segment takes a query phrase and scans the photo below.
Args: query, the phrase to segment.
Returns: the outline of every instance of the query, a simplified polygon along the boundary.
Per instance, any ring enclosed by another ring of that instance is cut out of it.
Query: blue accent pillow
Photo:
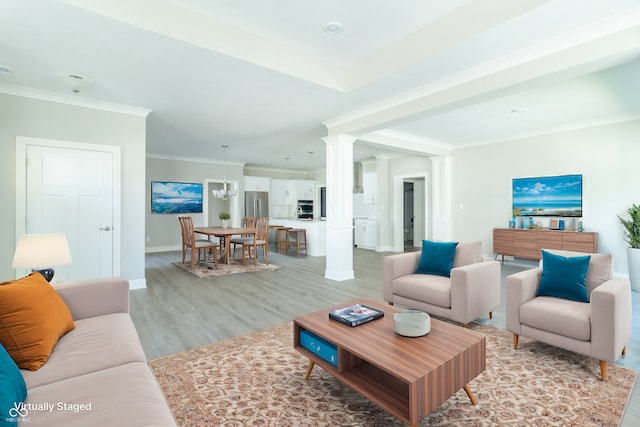
[[[2,345],[0,343],[0,426],[17,426],[18,422],[10,421],[13,419],[20,418],[19,414],[10,413],[10,409],[17,409],[20,403],[24,401],[27,395],[26,385],[23,377],[18,367]]]
[[[586,276],[588,271],[590,260],[590,256],[565,257],[542,250],[543,266],[542,276],[537,294],[537,296],[549,296],[583,302],[589,302],[589,297],[586,286]]]
[[[422,245],[422,252],[416,274],[432,274],[446,277],[450,277],[450,272],[452,268],[458,242],[435,242],[427,240],[423,240]]]

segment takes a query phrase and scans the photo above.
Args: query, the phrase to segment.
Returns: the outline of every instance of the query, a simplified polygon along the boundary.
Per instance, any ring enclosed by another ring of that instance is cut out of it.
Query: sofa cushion
[[[537,293],[538,296],[550,296],[582,302],[589,302],[589,296],[587,293],[586,280],[587,272],[589,268],[590,256],[565,257],[542,250],[543,267],[542,271],[542,275]]]
[[[121,427],[136,426],[175,426],[176,424],[153,374],[147,364],[142,362],[133,362],[126,364],[71,378],[31,389],[25,403],[41,404],[47,402],[53,404],[51,412],[36,410],[29,411],[28,416],[30,422],[24,424],[30,427],[58,427],[115,426]]]
[[[465,242],[459,242],[456,248],[455,255],[453,263],[453,268],[464,266],[481,262],[483,261],[482,250],[482,246],[481,241],[469,241]]]
[[[20,368],[31,370],[36,370],[46,363],[59,338],[75,328],[71,314],[62,299],[50,284],[38,273],[33,273],[28,276],[18,280],[0,283],[0,341]]]
[[[432,274],[446,277],[450,277],[450,272],[452,268],[458,242],[435,242],[427,240],[423,240],[422,245],[422,251],[418,267],[416,271],[417,274]]]
[[[450,279],[442,276],[421,274],[412,274],[395,279],[392,283],[393,290],[392,294],[419,301],[427,301],[431,304],[446,308],[451,308]]]
[[[520,318],[522,324],[538,329],[583,341],[590,341],[591,337],[590,317],[591,307],[589,303],[578,302],[570,300],[551,297],[537,297],[523,304],[520,308]]]
[[[549,252],[567,257],[582,256],[590,255],[591,257],[586,278],[587,290],[589,296],[596,287],[609,280],[613,277],[613,255],[606,253],[592,253],[590,254],[581,252],[557,250],[547,250]],[[540,264],[543,264],[542,259]]]
[[[106,315],[77,320],[75,329],[60,339],[47,363],[36,372],[22,371],[27,385],[31,388],[127,363],[136,361],[145,362],[146,358],[142,348],[134,325],[129,315],[125,313],[115,313]]]
[[[11,408],[17,408],[20,403],[24,401],[27,395],[27,391],[25,382],[17,366],[2,345],[0,345],[0,425],[5,425],[6,418],[16,418],[16,414],[10,413]]]

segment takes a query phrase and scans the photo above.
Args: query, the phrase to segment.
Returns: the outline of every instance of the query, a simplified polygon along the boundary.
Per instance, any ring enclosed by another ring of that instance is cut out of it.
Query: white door
[[[55,233],[66,233],[72,257],[72,265],[55,267],[57,281],[76,280],[114,276],[114,256],[113,185],[113,153],[109,152],[34,145],[26,145],[26,234]]]

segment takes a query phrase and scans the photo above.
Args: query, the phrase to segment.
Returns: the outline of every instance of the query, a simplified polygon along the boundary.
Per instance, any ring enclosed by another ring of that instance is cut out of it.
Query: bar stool
[[[287,256],[289,247],[293,246],[297,247],[297,255],[299,256],[301,250],[304,250],[305,254],[307,254],[307,248],[306,229],[291,229],[287,231],[287,245],[286,252]]]
[[[286,253],[287,249],[287,242],[288,238],[287,231],[292,229],[292,227],[277,226],[273,228],[275,228],[276,238],[276,242],[277,252],[281,254],[281,250]]]

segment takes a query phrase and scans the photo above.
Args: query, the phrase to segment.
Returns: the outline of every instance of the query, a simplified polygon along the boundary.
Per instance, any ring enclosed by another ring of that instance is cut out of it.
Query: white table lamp
[[[31,268],[33,271],[41,273],[47,281],[51,281],[55,272],[51,267],[71,264],[72,260],[67,240],[65,234],[30,234],[20,236],[16,248],[12,266],[14,268]]]

